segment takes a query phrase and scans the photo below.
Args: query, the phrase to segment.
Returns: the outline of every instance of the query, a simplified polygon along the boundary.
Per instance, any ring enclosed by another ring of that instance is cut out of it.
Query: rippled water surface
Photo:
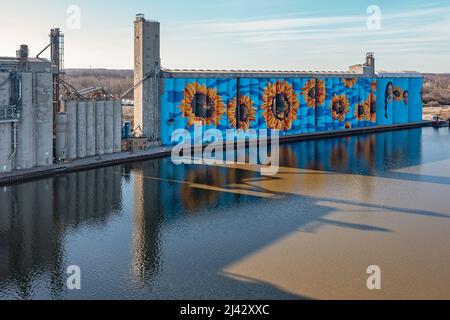
[[[448,129],[426,128],[281,145],[281,170],[275,177],[262,177],[256,168],[242,165],[232,167],[174,166],[168,158],[77,173],[0,189],[0,299],[179,299],[221,299],[238,298],[297,299],[450,298],[450,135]],[[380,265],[382,272],[382,291],[370,291],[366,288],[367,266]],[[65,287],[68,265],[80,265],[82,290],[70,291]]]

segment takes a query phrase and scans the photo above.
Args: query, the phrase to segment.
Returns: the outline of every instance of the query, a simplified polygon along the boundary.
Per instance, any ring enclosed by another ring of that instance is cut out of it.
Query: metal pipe
[[[47,45],[42,51],[37,54],[36,58],[39,58],[41,54],[47,50],[51,45],[53,43],[51,43]]]
[[[136,88],[140,85],[146,80],[150,77],[153,76],[153,72],[150,72],[144,76],[140,81],[127,90],[119,97],[120,99],[124,98],[127,94]]]
[[[13,122],[13,141],[12,145],[13,149],[12,152],[9,157],[9,160],[12,160],[15,156],[17,152],[17,122]],[[14,164],[12,165],[13,169],[15,169],[15,165]]]

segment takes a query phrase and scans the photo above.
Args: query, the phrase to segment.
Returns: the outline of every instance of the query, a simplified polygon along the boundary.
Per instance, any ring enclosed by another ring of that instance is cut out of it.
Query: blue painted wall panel
[[[409,81],[408,109],[408,122],[418,122],[422,121],[423,117],[423,105],[421,93],[423,85],[423,79],[419,78],[410,78]]]
[[[326,105],[326,90],[325,79],[317,79],[316,94],[315,108],[316,118],[316,127],[315,131],[318,132],[322,132],[326,130],[326,123],[325,125],[326,119],[326,113],[325,109]]]
[[[422,78],[376,78],[343,79],[332,77],[319,79],[309,77],[305,78],[274,78],[268,79],[240,78],[241,112],[241,127],[247,129],[281,129],[280,135],[318,132],[368,126],[397,124],[422,121],[422,108],[421,91],[423,82]],[[237,96],[237,78],[200,78],[196,79],[164,78],[164,92],[161,96],[161,137],[163,145],[169,145],[172,132],[177,129],[188,129],[194,139],[194,121],[200,121],[203,133],[206,129],[217,128],[225,134],[227,129],[237,130],[236,112],[239,107]],[[242,123],[243,118],[249,122]],[[245,109],[251,111],[246,114]]]
[[[301,134],[302,132],[301,119],[301,110],[300,108],[302,96],[301,92],[302,86],[302,80],[299,78],[292,78],[291,81],[293,87],[293,91],[297,94],[298,98],[299,106],[297,110],[297,113],[296,118],[293,122],[292,133],[295,134]]]
[[[393,78],[378,78],[377,81],[377,101],[376,103],[377,125],[392,125],[393,123]]]
[[[300,96],[300,101],[299,99],[300,104],[299,108],[300,112],[301,133],[308,133],[308,98],[305,94],[305,90],[306,90],[308,86],[308,81],[311,79],[304,78],[302,79],[301,80],[301,84],[302,92],[303,92]]]
[[[328,78],[326,79],[325,80],[325,92],[326,90],[325,96],[324,111],[325,127],[325,131],[332,131],[333,129],[333,123],[331,106],[333,94],[333,80],[332,78]]]
[[[173,100],[174,92],[174,79],[169,78],[164,80],[164,94],[161,98],[161,110],[160,114],[161,132],[160,131],[161,136],[162,144],[166,145],[170,144],[170,136],[175,126],[168,121],[173,117],[173,108],[175,104]]]
[[[393,124],[403,124],[408,122],[408,103],[409,98],[405,99],[405,91],[407,98],[409,95],[409,80],[406,78],[394,78],[394,94],[393,113],[394,117]]]

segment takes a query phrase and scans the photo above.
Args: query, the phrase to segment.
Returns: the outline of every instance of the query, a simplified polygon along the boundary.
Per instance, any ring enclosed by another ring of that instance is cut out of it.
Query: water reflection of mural
[[[67,263],[79,262],[80,257],[85,257],[85,266],[98,270],[86,272],[89,281],[100,287],[93,287],[104,295],[111,290],[111,281],[93,277],[100,274],[110,273],[119,277],[113,279],[119,281],[117,292],[123,291],[126,297],[126,289],[119,286],[126,283],[129,275],[148,292],[155,288],[159,289],[157,279],[168,260],[165,255],[168,251],[166,239],[168,232],[183,234],[183,220],[205,219],[205,215],[221,215],[227,218],[228,212],[238,212],[233,208],[244,208],[262,200],[260,195],[253,198],[244,192],[251,191],[261,194],[268,191],[255,185],[255,179],[277,179],[277,177],[261,177],[258,172],[233,168],[188,165],[176,166],[168,158],[149,161],[110,168],[103,168],[5,188],[0,191],[1,212],[0,217],[0,299],[4,296],[11,297],[10,290],[17,298],[44,297],[60,298],[68,294],[64,288]],[[325,174],[332,172],[398,177],[394,169],[412,166],[422,163],[427,154],[421,151],[422,145],[422,129],[416,129],[348,137],[299,142],[281,145],[280,156],[280,166],[321,171],[305,175],[301,175],[301,170],[281,170],[282,174],[296,174],[302,177],[292,188],[313,190],[327,187]],[[366,194],[371,194],[373,186],[369,182],[362,186]],[[177,240],[172,242],[178,251],[182,247]],[[71,244],[72,239],[77,239],[78,245]],[[173,255],[179,258],[179,251]],[[181,224],[176,224],[177,219],[181,220]],[[104,238],[110,233],[111,238]]]
[[[265,129],[280,130],[280,135],[288,135],[384,125],[400,124],[421,121],[422,107],[421,94],[422,78],[363,78],[359,77],[349,78],[329,77],[331,78],[238,78],[185,78],[164,78],[164,93],[161,99],[161,135],[164,146],[171,144],[170,137],[175,129],[186,129],[193,132],[196,123],[206,129],[216,128],[223,132],[228,129],[234,130]]]

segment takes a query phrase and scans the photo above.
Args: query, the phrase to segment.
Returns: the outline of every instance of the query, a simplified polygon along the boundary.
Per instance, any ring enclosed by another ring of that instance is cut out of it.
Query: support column
[[[134,91],[134,130],[140,128],[144,137],[148,138],[152,145],[161,145],[160,132],[160,96],[159,92],[160,78],[160,22],[146,21],[143,15],[137,15],[135,22],[135,44],[134,81],[136,87]]]

